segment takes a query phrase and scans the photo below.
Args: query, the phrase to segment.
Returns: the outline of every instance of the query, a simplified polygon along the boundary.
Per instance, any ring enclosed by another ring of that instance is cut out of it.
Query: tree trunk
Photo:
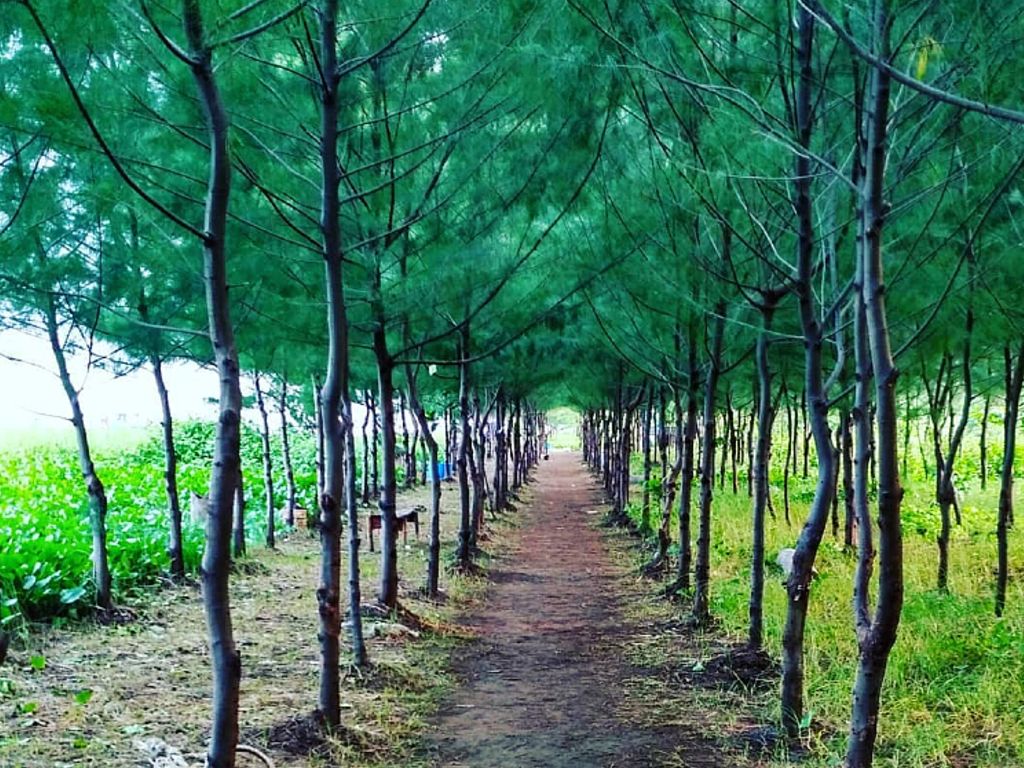
[[[319,498],[320,570],[317,596],[320,652],[318,706],[320,718],[328,728],[336,728],[341,722],[340,684],[341,588],[341,537],[343,506],[348,519],[349,571],[349,609],[353,664],[363,666],[368,662],[360,612],[361,600],[359,550],[360,546],[356,480],[356,457],[350,383],[349,330],[344,287],[344,267],[341,247],[338,142],[339,92],[337,49],[338,0],[323,0],[319,15],[319,49],[322,71],[319,82],[321,199],[320,228],[327,307],[328,355],[324,385],[320,393],[319,408],[323,426],[324,486]],[[363,423],[363,500],[368,501],[366,462],[366,421]]]
[[[849,550],[853,548],[854,542],[854,534],[858,519],[854,501],[853,470],[853,436],[852,423],[855,418],[853,414],[847,413],[842,416],[841,451],[843,492],[844,504],[844,549]]]
[[[828,420],[828,396],[825,391],[822,370],[822,351],[825,330],[819,324],[812,284],[814,271],[812,262],[815,245],[811,191],[813,172],[810,156],[803,151],[795,155],[793,179],[794,205],[798,227],[796,291],[802,332],[804,338],[806,418],[814,441],[818,467],[818,478],[812,505],[795,547],[790,576],[787,580],[787,611],[783,634],[783,677],[781,693],[781,712],[787,734],[792,738],[798,735],[803,716],[804,662],[804,635],[813,565],[828,518],[831,505],[834,454]],[[813,17],[805,6],[796,9],[798,42],[795,62],[799,69],[795,101],[796,134],[798,147],[809,148],[814,119],[812,106],[815,77],[813,71]]]
[[[754,490],[754,481],[753,472],[755,445],[754,436],[754,430],[757,420],[757,407],[755,398],[755,403],[747,423],[746,449],[747,453],[746,459],[747,463],[747,492],[748,498],[753,498]]]
[[[416,381],[411,365],[407,363],[405,369],[408,386],[410,408],[419,425],[419,430],[429,452],[431,492],[430,525],[426,586],[427,597],[435,599],[439,596],[440,555],[441,546],[440,535],[440,519],[441,479],[438,466],[438,444],[430,430],[430,426],[423,407],[419,399]]]
[[[751,587],[748,606],[748,643],[752,649],[761,649],[763,642],[763,608],[765,552],[764,535],[765,514],[768,503],[772,397],[772,376],[768,358],[768,347],[775,302],[763,296],[761,305],[762,326],[757,337],[755,354],[758,386],[758,428],[753,470],[755,490],[752,521]]]
[[[715,413],[717,384],[721,370],[721,356],[724,337],[726,305],[721,301],[715,306],[711,344],[709,351],[708,366],[705,383],[703,419],[704,427],[700,474],[700,487],[699,518],[695,573],[695,588],[691,619],[698,626],[707,626],[710,622],[710,585],[711,519],[715,463]],[[730,245],[730,231],[725,229],[723,248],[727,251]]]
[[[372,414],[370,407],[372,400],[372,396],[369,392],[365,392],[363,404],[365,413],[362,428],[362,448],[361,499],[363,505],[369,505],[370,501],[370,448],[368,432],[369,428],[369,424]]]
[[[983,414],[981,422],[979,448],[980,460],[979,474],[980,478],[980,486],[982,490],[986,490],[988,472],[987,461],[987,428],[990,410],[990,396],[987,392],[984,398]]]
[[[460,569],[467,571],[472,565],[472,525],[469,478],[470,426],[470,374],[468,358],[469,337],[468,324],[463,324],[458,353],[461,360],[459,367],[459,423],[460,437],[457,460],[460,507],[460,525],[458,535],[458,543],[457,558]]]
[[[203,597],[210,644],[213,675],[213,717],[206,761],[208,768],[234,768],[238,731],[238,702],[241,673],[241,657],[234,643],[229,600],[230,551],[233,501],[241,489],[240,430],[242,404],[239,365],[230,316],[226,251],[226,229],[229,199],[231,164],[228,147],[228,119],[214,77],[211,50],[205,43],[199,0],[183,0],[183,20],[191,56],[190,68],[205,115],[210,151],[210,171],[205,208],[204,237],[204,277],[210,337],[220,382],[220,411],[216,431],[206,527],[206,545],[202,562]]]
[[[794,419],[793,409],[787,396],[786,402],[787,420],[786,451],[784,463],[783,489],[784,505],[784,518],[787,526],[791,526],[790,494],[789,489],[791,470],[795,476],[796,464],[797,460],[794,449],[796,444],[793,438],[798,424],[798,419]]]
[[[948,552],[950,533],[950,508],[956,506],[955,490],[953,480],[955,460],[969,420],[973,393],[971,365],[971,344],[974,320],[971,299],[973,292],[973,260],[970,241],[967,245],[970,278],[969,297],[966,315],[962,359],[963,399],[960,415],[950,439],[948,447],[948,454],[942,461],[939,476],[939,487],[938,500],[940,508],[941,526],[938,544],[940,554],[937,584],[939,591],[944,592],[948,590]],[[952,407],[952,395],[948,400]],[[959,511],[957,507],[957,515],[959,524]],[[953,419],[949,418],[952,429]]]
[[[58,370],[59,377],[71,410],[71,422],[75,432],[79,464],[87,491],[92,544],[91,553],[93,582],[96,592],[95,598],[97,607],[108,612],[113,608],[112,592],[106,538],[106,521],[108,502],[104,486],[96,470],[92,455],[78,391],[72,383],[59,333],[55,298],[52,293],[47,295],[45,318],[48,337]],[[40,244],[40,255],[44,253]]]
[[[381,432],[383,428],[383,419],[387,418],[390,423],[394,426],[393,409],[389,419],[384,412],[391,408],[390,404],[371,396],[369,402],[371,421],[371,464],[370,491],[372,498],[379,499],[381,494],[380,463]],[[392,455],[391,464],[395,461]],[[387,462],[386,456],[383,461]]]
[[[297,491],[291,454],[290,439],[287,418],[288,407],[287,403],[288,389],[287,379],[282,376],[280,398],[278,404],[281,428],[282,446],[282,456],[284,465],[286,488],[285,524],[291,527],[295,524],[294,514],[297,505],[296,501]]]
[[[316,456],[317,498],[318,502],[324,492],[325,484],[325,446],[324,423],[320,383],[314,374],[312,379],[316,435]]]
[[[506,453],[504,421],[505,409],[505,397],[503,388],[499,387],[497,395],[494,422],[495,427],[494,434],[494,448],[493,489],[494,496],[493,507],[494,511],[504,511],[507,502],[503,482],[502,468]]]
[[[873,67],[869,76],[870,90],[865,120],[866,170],[862,191],[863,207],[862,294],[875,388],[876,445],[873,452],[878,482],[879,569],[879,592],[871,625],[858,631],[859,659],[854,691],[846,762],[848,768],[871,768],[876,737],[881,690],[890,651],[895,641],[903,602],[903,569],[900,509],[903,491],[900,485],[898,455],[898,408],[896,396],[897,371],[892,356],[887,320],[882,262],[883,227],[887,206],[884,200],[886,147],[889,97],[889,77],[886,71]],[[890,21],[887,16],[886,0],[875,0],[873,26],[876,54],[888,62]]]
[[[1004,449],[1000,477],[1000,488],[997,523],[997,574],[995,604],[995,616],[1002,616],[1005,608],[1009,568],[1008,533],[1012,523],[1015,449],[1016,443],[1016,430],[1019,417],[1019,405],[1022,386],[1024,379],[1024,342],[1017,353],[1016,364],[1012,359],[1009,346],[1004,346],[1006,412],[1004,419]]]
[[[652,442],[651,438],[653,411],[652,392],[648,397],[644,407],[644,415],[641,427],[642,431],[643,475],[642,500],[640,532],[641,536],[646,536],[651,530],[651,494],[650,490],[652,463]]]
[[[273,483],[273,468],[271,448],[269,419],[260,382],[258,371],[254,376],[254,385],[261,422],[261,434],[265,497],[267,520],[266,543],[268,548],[275,548],[275,513]]]
[[[246,539],[245,512],[246,508],[243,477],[240,471],[233,499],[232,534],[232,545],[234,557],[239,558],[244,557],[246,553]]]
[[[693,479],[695,474],[694,457],[694,448],[697,432],[699,372],[697,362],[697,347],[694,327],[691,323],[688,336],[688,372],[686,418],[682,440],[682,475],[680,484],[678,518],[679,532],[679,557],[677,575],[677,585],[680,590],[689,591],[691,584],[692,548],[691,541],[691,518]]]
[[[182,535],[182,517],[177,482],[177,459],[174,441],[173,424],[168,391],[164,380],[161,359],[156,355],[152,355],[151,362],[160,400],[162,420],[161,421],[165,466],[164,476],[169,516],[169,529],[168,552],[171,564],[171,577],[177,580],[183,579],[185,575]]]
[[[375,311],[376,321],[373,333],[374,352],[377,362],[379,393],[378,411],[381,422],[382,453],[382,473],[378,505],[381,518],[381,550],[380,583],[378,597],[379,602],[389,609],[396,610],[398,603],[398,580],[396,496],[397,490],[395,458],[396,442],[394,407],[393,363],[387,348],[387,341],[379,295],[379,279],[374,288],[378,295],[375,299]]]

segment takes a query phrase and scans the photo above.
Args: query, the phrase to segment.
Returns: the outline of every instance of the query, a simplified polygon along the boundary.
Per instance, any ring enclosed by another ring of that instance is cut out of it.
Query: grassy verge
[[[939,515],[930,502],[930,485],[923,479],[910,484],[904,506],[906,602],[898,641],[890,662],[884,691],[877,765],[893,768],[927,768],[970,765],[979,768],[1024,767],[1024,580],[1020,579],[1024,553],[1024,541],[1018,531],[1011,536],[1011,560],[1016,566],[1004,618],[996,619],[993,612],[996,489],[969,488],[963,495],[964,523],[955,529],[951,546],[950,593],[936,591],[937,550],[934,541]],[[811,754],[803,764],[816,767],[837,766],[843,753],[856,656],[851,607],[855,555],[827,533],[816,564],[820,574],[813,585],[806,641],[806,702],[810,724],[805,738]],[[726,489],[715,489],[712,544],[712,609],[725,636],[738,639],[745,636],[749,590],[750,522],[751,504],[742,481],[740,494],[733,494],[727,480]],[[791,527],[782,518],[781,487],[772,488],[776,517],[768,520],[766,538],[769,565],[765,597],[766,647],[778,658],[786,605],[781,573],[773,561],[780,548],[794,546],[813,488],[809,481],[794,481]],[[775,723],[780,718],[775,687],[746,695],[745,704],[762,723]],[[780,758],[765,765],[788,764]]]

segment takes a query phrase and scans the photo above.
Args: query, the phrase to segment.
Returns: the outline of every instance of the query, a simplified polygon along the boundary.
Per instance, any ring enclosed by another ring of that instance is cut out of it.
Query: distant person
[[[544,450],[544,460],[548,460],[550,451],[550,440],[545,437]]]

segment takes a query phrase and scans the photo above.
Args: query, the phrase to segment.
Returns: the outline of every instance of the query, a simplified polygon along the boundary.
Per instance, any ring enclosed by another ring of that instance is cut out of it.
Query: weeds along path
[[[467,621],[480,638],[462,651],[454,666],[463,684],[435,719],[429,746],[439,766],[475,768],[518,768],[682,766],[697,768],[727,765],[727,760],[699,730],[700,715],[694,714],[694,723],[648,729],[621,716],[624,682],[638,675],[623,653],[631,632],[622,610],[628,598],[596,524],[601,506],[600,491],[575,454],[555,454],[539,468],[532,506],[522,513],[526,516],[513,551],[492,569],[490,594],[481,612]]]

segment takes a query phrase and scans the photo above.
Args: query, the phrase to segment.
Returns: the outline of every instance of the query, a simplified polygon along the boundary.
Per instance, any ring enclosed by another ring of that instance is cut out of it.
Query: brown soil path
[[[621,572],[613,566],[601,531],[594,527],[602,506],[600,491],[576,455],[560,453],[542,464],[514,551],[491,569],[492,585],[485,608],[468,622],[479,634],[479,640],[461,651],[454,668],[464,683],[436,719],[429,746],[438,764],[447,768],[518,768],[684,766],[703,768],[728,765],[710,740],[697,735],[696,726],[651,729],[620,720],[616,714],[623,699],[622,682],[641,673],[626,660],[623,645],[630,634],[621,614],[626,596]]]

